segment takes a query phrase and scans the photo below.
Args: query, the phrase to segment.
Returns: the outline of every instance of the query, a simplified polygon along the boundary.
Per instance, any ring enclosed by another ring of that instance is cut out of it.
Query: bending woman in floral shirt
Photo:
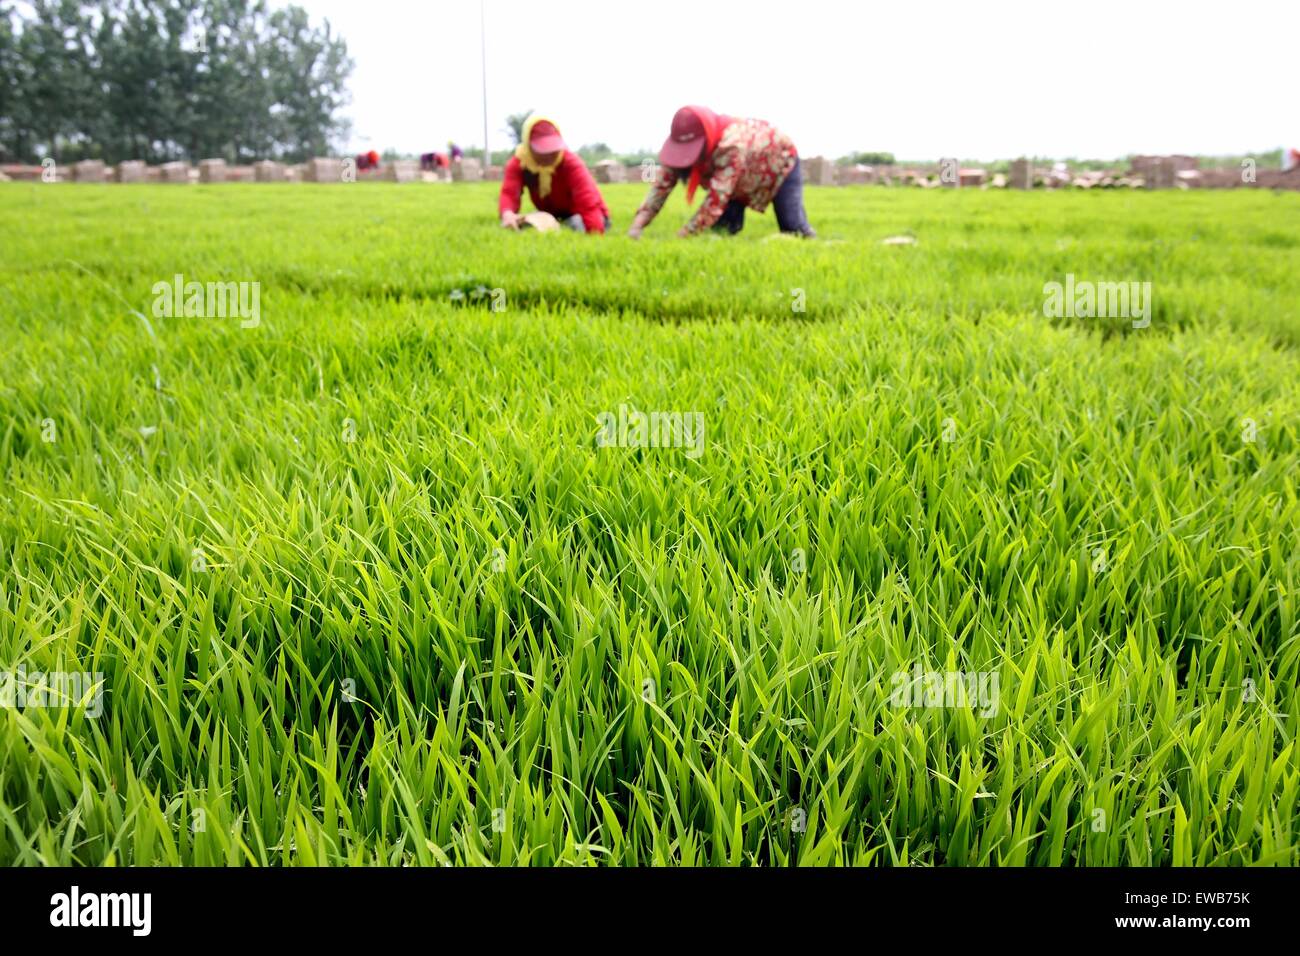
[[[671,132],[659,154],[661,166],[657,180],[636,215],[627,235],[636,239],[659,212],[678,180],[686,180],[686,198],[689,206],[700,183],[707,183],[708,194],[704,203],[678,235],[686,237],[710,228],[735,234],[743,228],[746,207],[760,213],[772,204],[781,231],[814,238],[803,204],[801,171],[796,148],[790,139],[765,121],[720,116],[701,106],[687,106],[678,111],[673,120]]]

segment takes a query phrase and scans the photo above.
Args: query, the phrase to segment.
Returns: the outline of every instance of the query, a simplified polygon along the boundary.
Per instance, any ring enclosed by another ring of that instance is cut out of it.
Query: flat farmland
[[[689,211],[678,193],[639,243],[622,237],[643,187],[604,186],[616,225],[610,238],[506,233],[494,224],[494,185],[78,186],[9,183],[0,192],[0,670],[25,677],[0,690],[31,699],[0,709],[0,864],[1037,865],[1300,865],[1300,626],[1300,506],[1295,485],[1300,378],[1300,195],[1258,191],[1058,192],[820,188],[806,192],[817,241],[780,238],[769,213],[734,238],[674,239]],[[83,676],[74,705],[55,706],[52,674]]]

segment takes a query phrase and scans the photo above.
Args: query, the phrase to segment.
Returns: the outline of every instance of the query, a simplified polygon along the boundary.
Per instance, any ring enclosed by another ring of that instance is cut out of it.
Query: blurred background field
[[[415,301],[439,307],[453,290],[480,285],[505,289],[513,308],[541,307],[627,313],[651,319],[791,317],[791,288],[806,289],[806,319],[839,317],[869,309],[895,315],[915,310],[976,319],[996,311],[1041,315],[1044,284],[1074,273],[1079,279],[1152,281],[1155,291],[1154,333],[1198,325],[1256,331],[1290,344],[1300,336],[1300,195],[1284,192],[1061,192],[1048,195],[972,190],[808,189],[808,210],[825,241],[801,247],[777,236],[772,215],[750,215],[747,230],[733,242],[710,237],[704,246],[676,243],[673,234],[690,210],[677,195],[643,241],[651,248],[632,252],[621,237],[645,191],[640,185],[603,186],[613,214],[616,242],[586,241],[570,236],[530,242],[502,233],[491,221],[496,186],[486,183],[393,188],[380,183],[343,186],[252,185],[44,190],[40,184],[14,184],[0,194],[0,223],[6,228],[10,275],[59,277],[73,293],[95,283],[66,259],[114,281],[131,302],[146,302],[153,282],[178,272],[206,279],[260,280],[270,310],[293,311],[302,296]],[[880,247],[880,241],[897,235],[916,238],[915,246]],[[40,284],[22,283],[38,298]]]

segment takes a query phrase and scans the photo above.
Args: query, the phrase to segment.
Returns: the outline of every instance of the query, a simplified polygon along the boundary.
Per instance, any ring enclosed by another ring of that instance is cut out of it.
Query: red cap
[[[546,154],[566,150],[566,145],[558,130],[552,123],[545,121],[539,121],[530,129],[529,146],[537,153]]]
[[[698,161],[705,145],[706,135],[703,121],[689,108],[682,108],[674,115],[670,135],[661,148],[659,155],[660,162],[664,165],[678,169],[691,167]]]

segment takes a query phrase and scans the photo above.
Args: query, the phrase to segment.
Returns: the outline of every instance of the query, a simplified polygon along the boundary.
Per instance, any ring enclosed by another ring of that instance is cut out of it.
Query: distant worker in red
[[[761,213],[772,204],[780,231],[811,238],[816,235],[807,218],[803,200],[802,176],[797,151],[791,139],[763,120],[723,117],[702,106],[686,106],[673,117],[670,135],[660,151],[660,172],[655,183],[634,219],[627,235],[636,239],[655,217],[678,181],[684,181],[688,206],[700,184],[707,189],[707,199],[678,234],[684,238],[711,229],[733,235],[743,229],[746,208]]]
[[[499,200],[499,213],[502,226],[515,229],[519,228],[521,218],[519,214],[523,189],[526,188],[536,209],[550,214],[567,227],[579,232],[604,234],[610,224],[609,211],[591,174],[581,158],[567,147],[556,124],[548,118],[535,114],[524,123],[519,146],[504,168]]]
[[[450,160],[449,155],[435,151],[420,154],[420,166],[422,171],[439,172],[449,169],[450,165]]]

